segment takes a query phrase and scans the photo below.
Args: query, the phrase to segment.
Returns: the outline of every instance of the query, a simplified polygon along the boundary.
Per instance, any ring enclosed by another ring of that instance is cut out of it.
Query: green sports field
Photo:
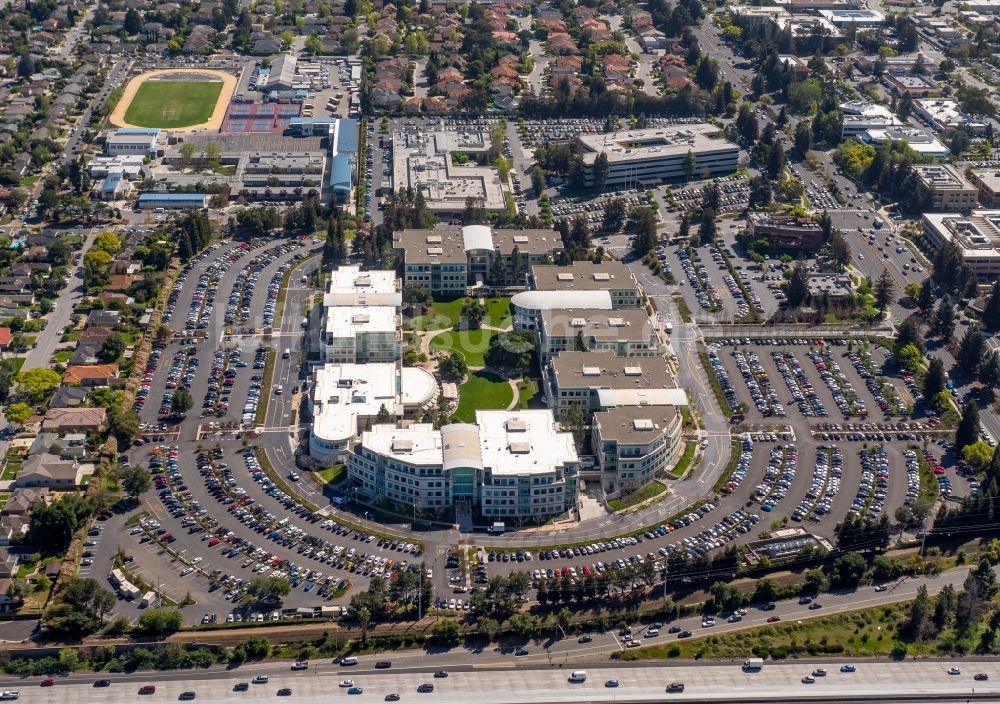
[[[166,129],[192,126],[205,122],[212,115],[223,86],[223,81],[157,80],[148,80],[140,85],[124,116],[126,122],[134,126]]]

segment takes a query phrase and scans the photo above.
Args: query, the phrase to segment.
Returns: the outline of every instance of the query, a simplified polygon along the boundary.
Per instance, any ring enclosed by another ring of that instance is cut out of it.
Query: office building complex
[[[912,168],[931,195],[931,209],[939,211],[960,211],[969,210],[977,206],[978,189],[972,184],[953,166],[944,164],[934,165],[916,165]]]
[[[923,214],[922,221],[924,232],[933,246],[939,248],[946,242],[951,242],[959,249],[965,262],[976,275],[980,283],[996,280],[1000,274],[1000,210],[974,210],[966,216],[957,213],[945,214]]]
[[[722,137],[720,129],[708,123],[631,130],[605,134],[599,133],[579,135],[578,140],[581,148],[585,172],[584,180],[587,187],[594,187],[599,176],[595,168],[599,155],[607,157],[607,171],[603,181],[604,188],[638,188],[725,175],[734,172],[738,166],[739,146]]]

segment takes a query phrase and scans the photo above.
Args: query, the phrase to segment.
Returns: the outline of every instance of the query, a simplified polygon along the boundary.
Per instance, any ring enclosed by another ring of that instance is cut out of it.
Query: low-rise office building
[[[951,242],[957,247],[965,261],[981,283],[995,281],[1000,275],[1000,210],[974,210],[966,216],[958,213],[940,214],[925,213],[922,218],[924,232],[933,246],[939,248],[946,242]]]
[[[359,306],[346,305],[329,307],[325,313],[325,323],[321,339],[325,362],[335,364],[395,361],[401,358],[401,336],[398,330],[399,321],[396,307],[392,305],[380,305]]]
[[[793,216],[778,216],[765,212],[750,212],[747,216],[748,225],[753,237],[767,239],[773,248],[779,250],[817,252],[823,246],[823,233],[819,223],[812,219]]]
[[[541,316],[544,311],[555,311],[573,308],[581,309],[608,310],[638,308],[644,305],[642,292],[631,270],[624,264],[618,261],[604,261],[596,264],[588,261],[579,261],[567,266],[541,265],[532,266],[527,277],[528,290],[515,294],[511,302],[514,328],[524,330],[537,330],[541,323]]]
[[[136,155],[153,158],[157,156],[160,145],[160,133],[158,129],[135,128],[122,128],[107,137],[104,147],[105,155],[113,157],[119,156]]]
[[[861,141],[875,145],[879,145],[887,142],[895,144],[904,142],[916,153],[923,157],[933,160],[944,160],[950,156],[950,150],[936,138],[934,134],[926,129],[903,126],[867,129],[861,137]]]
[[[925,120],[935,129],[942,133],[948,133],[961,126],[966,127],[975,136],[980,136],[986,132],[986,125],[985,121],[967,115],[961,108],[958,100],[947,98],[931,98],[929,99],[915,100],[913,104],[914,112]]]
[[[142,193],[137,197],[136,208],[143,209],[182,210],[207,207],[209,196],[203,193]]]
[[[545,366],[553,356],[565,351],[577,349],[581,340],[586,349],[591,351],[610,350],[623,357],[650,357],[663,355],[664,347],[650,318],[644,309],[624,309],[611,311],[586,309],[543,310],[538,332],[539,338],[538,351],[540,363]]]
[[[336,306],[390,306],[399,307],[402,299],[395,273],[391,270],[376,270],[364,271],[358,265],[342,265],[332,272],[324,298],[324,307],[328,308]]]
[[[683,445],[680,441],[683,418],[674,405],[648,407],[624,406],[594,413],[592,420],[592,444],[604,491],[609,495],[628,493],[639,489],[671,468]]]
[[[978,189],[966,179],[964,175],[952,166],[947,164],[936,164],[934,165],[914,165],[912,168],[931,196],[931,208],[938,211],[959,211],[970,210],[977,205]]]
[[[857,138],[870,129],[883,129],[903,124],[886,107],[873,103],[861,101],[851,101],[840,104],[843,117],[841,139]]]
[[[978,194],[978,200],[981,206],[985,208],[993,208],[1000,207],[1000,170],[995,169],[975,169],[970,172],[970,182],[977,188]]]
[[[837,27],[873,28],[883,26],[885,19],[885,15],[877,10],[850,8],[827,8],[811,7],[808,9],[818,10],[818,14]]]
[[[937,85],[923,75],[917,74],[907,71],[890,71],[885,74],[886,81],[897,96],[908,95],[921,98],[926,97],[938,91]]]
[[[559,432],[549,410],[481,411],[476,412],[476,423],[447,425],[438,430],[429,424],[377,425],[362,434],[361,442],[347,456],[348,473],[361,495],[374,500],[387,500],[401,505],[433,510],[445,510],[462,503],[490,520],[543,520],[576,508],[578,493],[579,460],[571,433]]]
[[[414,229],[398,231],[394,235],[394,249],[403,257],[404,285],[416,284],[426,287],[433,295],[445,297],[464,295],[470,287],[491,286],[504,287],[525,285],[525,278],[531,266],[546,261],[551,261],[561,253],[564,246],[557,231],[540,229],[510,230],[495,229],[486,225],[472,225],[459,228]],[[498,257],[503,259],[503,278],[494,278],[494,260]]]
[[[738,168],[739,147],[725,138],[717,127],[709,123],[700,123],[632,130],[610,133],[583,134],[578,137],[584,166],[584,183],[589,187],[595,187],[595,165],[600,155],[606,156],[608,167],[603,188],[637,188],[728,175]]]
[[[346,453],[359,437],[359,433],[370,428],[383,408],[394,421],[410,416],[434,403],[438,393],[438,385],[430,373],[419,367],[402,367],[397,363],[384,363],[324,365],[316,369],[315,380],[309,399],[312,422],[309,445],[310,455],[314,462],[327,466],[345,461]]]

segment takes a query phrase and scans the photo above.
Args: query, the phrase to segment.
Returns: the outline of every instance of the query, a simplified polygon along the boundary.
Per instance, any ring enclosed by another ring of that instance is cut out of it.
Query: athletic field
[[[138,88],[126,111],[124,118],[127,123],[134,126],[166,129],[186,127],[206,122],[212,115],[223,87],[223,81],[169,80],[146,80]]]

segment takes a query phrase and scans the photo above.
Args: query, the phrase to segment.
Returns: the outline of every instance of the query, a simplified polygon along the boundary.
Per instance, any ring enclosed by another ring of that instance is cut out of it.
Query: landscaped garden
[[[462,354],[465,358],[468,365],[472,367],[484,367],[484,356],[489,348],[490,339],[496,335],[497,331],[482,329],[473,329],[471,330],[448,330],[438,334],[430,341],[430,348],[432,352],[447,352],[454,350]]]
[[[452,418],[457,421],[474,423],[476,410],[484,409],[506,409],[513,399],[513,391],[507,382],[488,372],[482,371],[477,371],[469,374],[468,378],[459,388],[459,405]]]
[[[446,301],[436,301],[430,306],[425,314],[414,318],[409,321],[409,328],[413,330],[435,330],[455,327],[461,320],[462,307],[472,299],[465,297]],[[483,324],[493,327],[504,328],[508,327],[511,323],[509,298],[484,298],[487,313],[483,320]]]

